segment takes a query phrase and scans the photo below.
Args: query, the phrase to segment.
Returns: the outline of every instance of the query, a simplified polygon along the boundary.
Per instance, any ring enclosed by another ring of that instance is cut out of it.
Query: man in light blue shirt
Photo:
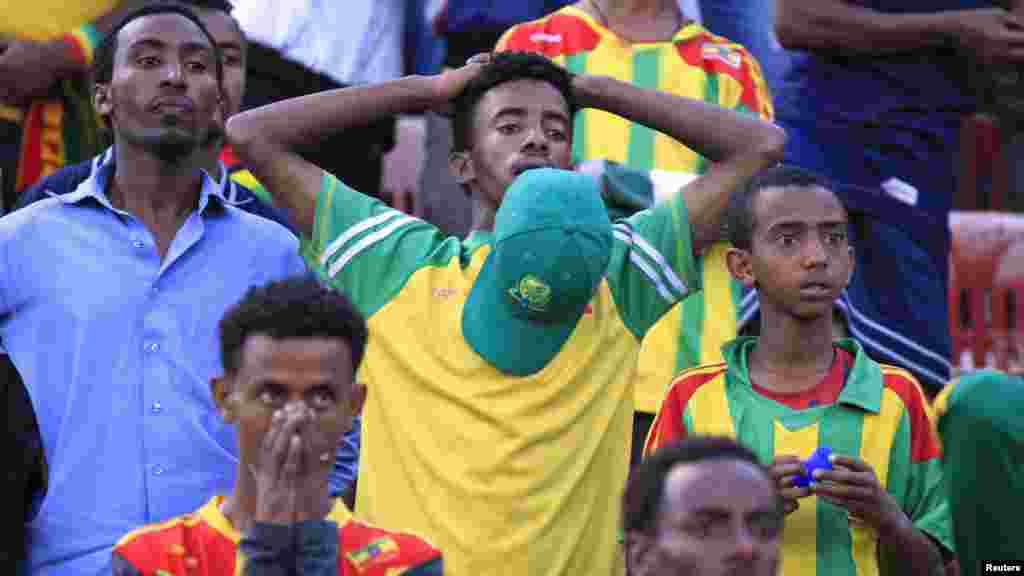
[[[237,459],[233,432],[221,423],[209,393],[208,380],[221,372],[215,323],[249,287],[304,271],[297,240],[280,224],[244,212],[226,202],[220,187],[199,168],[200,147],[219,112],[222,66],[214,41],[198,19],[188,9],[156,5],[130,15],[95,52],[95,104],[116,137],[113,160],[101,163],[73,193],[43,200],[0,220],[0,339],[22,377],[37,416],[47,468],[47,492],[28,528],[30,573],[89,575],[109,573],[111,548],[122,534],[142,525],[192,511],[213,494],[231,488]]]

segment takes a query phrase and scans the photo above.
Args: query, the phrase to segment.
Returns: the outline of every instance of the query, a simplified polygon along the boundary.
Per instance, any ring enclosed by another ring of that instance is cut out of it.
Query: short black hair
[[[177,1],[172,2],[163,1],[146,5],[125,15],[104,37],[95,50],[91,73],[93,84],[106,84],[111,81],[118,44],[118,37],[121,30],[130,23],[140,18],[163,14],[177,14],[189,20],[198,27],[211,45],[214,55],[216,76],[219,88],[223,89],[223,65],[221,55],[216,41],[194,11],[185,3]],[[202,4],[227,4],[223,2],[216,2],[212,0],[208,2],[201,1],[191,2],[198,7]]]
[[[479,102],[486,93],[498,85],[513,81],[528,79],[543,81],[552,85],[561,93],[569,108],[569,117],[571,121],[577,109],[572,87],[572,75],[567,71],[539,53],[513,52],[496,52],[480,73],[469,82],[463,91],[454,101],[454,113],[452,121],[453,151],[465,151],[471,147],[475,112]]]
[[[185,4],[194,9],[209,11],[222,12],[232,21],[241,40],[242,51],[244,60],[247,50],[247,38],[238,21],[233,14],[234,8],[233,3],[227,0],[174,0],[174,1]]]
[[[345,295],[328,287],[312,274],[287,278],[250,289],[241,300],[227,311],[219,323],[221,356],[226,374],[236,374],[241,364],[241,355],[246,339],[255,334],[263,334],[274,339],[297,338],[338,338],[346,340],[351,350],[353,371],[357,371],[364,355],[368,334],[364,318]]]
[[[691,437],[660,449],[633,470],[627,483],[623,499],[623,528],[625,532],[635,532],[653,534],[656,530],[659,510],[663,500],[666,480],[670,472],[679,465],[719,460],[731,460],[752,464],[764,473],[766,480],[770,482],[771,477],[767,469],[750,449],[729,438],[708,436],[704,437]]]
[[[735,248],[750,251],[756,221],[754,210],[754,203],[760,191],[766,188],[779,187],[798,187],[803,188],[820,187],[835,193],[835,189],[830,181],[821,175],[795,166],[779,164],[761,171],[744,186],[736,190],[730,197],[725,226],[729,241]]]

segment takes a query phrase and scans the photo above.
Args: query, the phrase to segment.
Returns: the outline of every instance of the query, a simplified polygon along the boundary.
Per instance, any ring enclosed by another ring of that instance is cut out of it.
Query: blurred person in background
[[[86,74],[92,62],[93,52],[99,40],[119,18],[132,9],[144,4],[147,0],[5,0],[0,7],[0,111],[0,214],[12,207],[19,192],[67,163],[75,163],[93,157],[101,148],[98,120],[93,111]]]
[[[403,44],[406,33],[408,0],[288,0],[236,0],[234,13],[250,43],[247,66],[248,86],[242,105],[243,110],[285,99],[348,85],[377,82],[403,76]],[[303,156],[318,164],[327,167],[343,181],[376,197],[382,197],[382,159],[395,145],[395,118],[388,117],[308,145],[302,151]]]
[[[776,98],[778,119],[789,135],[786,162],[826,175],[850,213],[857,264],[852,281],[837,303],[849,332],[876,360],[909,369],[932,397],[951,378],[948,293],[950,238],[948,220],[958,176],[956,162],[962,117],[975,111],[979,103],[969,81],[970,68],[1017,65],[1024,61],[1024,18],[1012,11],[1020,0],[1001,3],[985,0],[816,0],[776,0],[775,29],[780,43],[790,51],[789,68]],[[759,304],[753,290],[741,302],[740,322],[754,324]]]

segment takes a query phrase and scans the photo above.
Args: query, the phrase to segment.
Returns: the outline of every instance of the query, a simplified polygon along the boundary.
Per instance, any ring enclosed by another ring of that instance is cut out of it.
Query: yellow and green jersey
[[[465,300],[491,248],[491,233],[475,232],[464,240],[443,236],[437,228],[354,191],[325,172],[312,238],[303,241],[304,257],[319,264],[321,274],[334,287],[348,295],[368,320],[370,338],[359,377],[370,389],[364,409],[356,511],[372,522],[425,535],[443,551],[447,574],[621,575],[623,564],[616,536],[621,491],[626,479],[631,438],[633,376],[642,336],[676,301],[699,287],[683,195],[615,223],[611,263],[591,302],[561,350],[542,370],[526,378],[504,375],[475,353],[463,338],[461,317]]]
[[[776,456],[793,455],[805,459],[819,446],[829,446],[835,453],[857,457],[871,466],[880,482],[918,528],[951,551],[952,530],[945,484],[941,469],[940,450],[925,395],[913,377],[904,370],[876,363],[851,339],[835,343],[855,357],[837,402],[796,411],[756,392],[749,379],[747,357],[757,338],[740,338],[723,346],[724,362],[698,367],[682,373],[672,384],[648,436],[644,455],[690,435],[730,436],[754,450],[766,465]],[[897,574],[880,562],[878,536],[867,524],[850,519],[845,510],[812,495],[801,500],[799,509],[786,518],[780,573],[789,576]]]
[[[758,63],[742,46],[709,32],[697,23],[686,24],[669,42],[631,43],[619,37],[577,7],[568,6],[541,19],[513,27],[502,36],[497,45],[498,51],[524,51],[544,54],[573,73],[605,75],[646,88],[656,89],[771,119],[774,115],[771,99]],[[670,311],[646,337],[638,367],[635,406],[640,411],[655,414],[669,382],[680,369],[721,360],[720,346],[737,335],[737,309],[742,288],[732,280],[725,265],[726,244],[715,244],[702,256],[700,266],[704,291],[689,298]],[[707,160],[674,139],[604,111],[586,108],[575,115],[572,153],[577,161],[607,159],[640,170],[702,174],[707,168]]]

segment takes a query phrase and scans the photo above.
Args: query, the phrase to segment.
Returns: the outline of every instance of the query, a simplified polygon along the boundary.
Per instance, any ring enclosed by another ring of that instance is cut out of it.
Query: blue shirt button
[[[162,403],[158,401],[152,403],[151,408],[152,413],[157,414],[161,413],[163,409],[162,404]]]
[[[165,471],[165,470],[162,466],[158,465],[157,465],[152,468],[153,475],[158,476],[162,475]]]

